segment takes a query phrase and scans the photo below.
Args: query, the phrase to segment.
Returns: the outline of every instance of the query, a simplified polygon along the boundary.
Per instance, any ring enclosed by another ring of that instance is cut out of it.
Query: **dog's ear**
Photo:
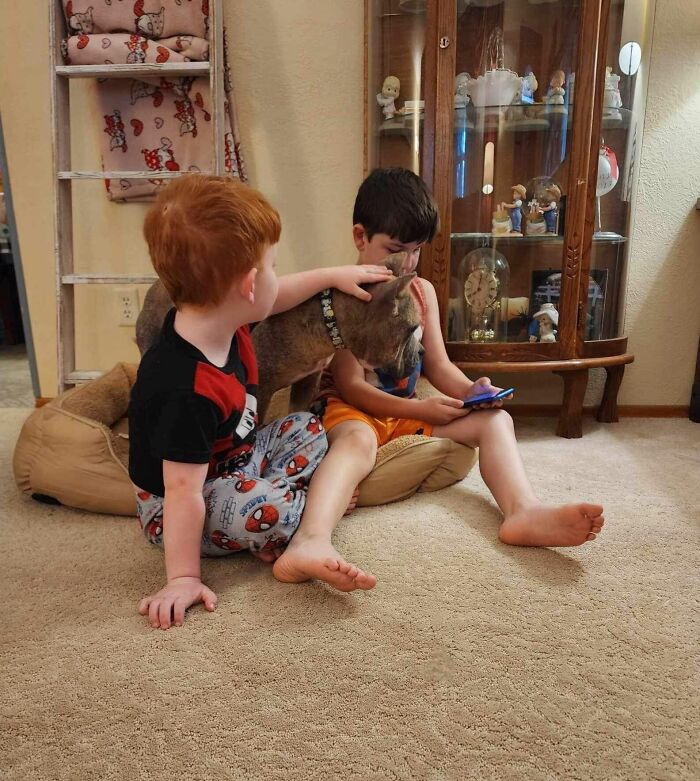
[[[398,316],[399,312],[399,298],[408,295],[408,289],[412,281],[416,276],[415,272],[391,279],[390,281],[374,284],[369,289],[372,295],[372,304],[384,307],[391,306],[393,316]]]
[[[373,301],[393,301],[403,295],[407,294],[407,289],[412,281],[416,276],[416,272],[411,273],[393,278],[386,282],[377,283],[371,286],[371,292],[373,297]]]
[[[399,253],[394,253],[386,257],[382,263],[384,265],[392,271],[396,277],[400,277],[404,272],[405,266],[408,261],[408,253],[404,252],[397,252]]]

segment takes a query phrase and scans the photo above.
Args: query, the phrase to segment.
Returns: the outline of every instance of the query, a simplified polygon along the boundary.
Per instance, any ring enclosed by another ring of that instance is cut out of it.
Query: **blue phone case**
[[[515,388],[511,388],[505,389],[495,394],[483,394],[464,401],[463,408],[464,408],[501,399],[515,392]]]

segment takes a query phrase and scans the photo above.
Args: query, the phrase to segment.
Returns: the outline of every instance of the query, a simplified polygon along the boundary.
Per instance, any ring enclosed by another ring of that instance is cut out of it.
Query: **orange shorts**
[[[426,436],[432,436],[433,425],[424,421],[413,419],[386,417],[387,418],[376,418],[357,409],[347,404],[337,397],[330,397],[323,415],[323,425],[327,432],[340,423],[355,420],[364,422],[373,430],[377,438],[378,445],[381,446],[401,436],[408,435],[422,434]]]

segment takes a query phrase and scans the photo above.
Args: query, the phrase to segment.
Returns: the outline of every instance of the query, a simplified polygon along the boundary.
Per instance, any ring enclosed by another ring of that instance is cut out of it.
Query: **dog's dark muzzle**
[[[409,343],[405,348],[398,361],[395,363],[385,367],[385,371],[395,380],[403,379],[411,376],[422,361],[425,350],[420,344],[414,345]]]

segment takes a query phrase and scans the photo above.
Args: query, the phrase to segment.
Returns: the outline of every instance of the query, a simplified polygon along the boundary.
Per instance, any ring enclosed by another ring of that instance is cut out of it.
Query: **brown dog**
[[[253,329],[252,336],[259,367],[258,413],[262,422],[271,398],[276,391],[291,385],[290,410],[307,409],[317,390],[321,371],[332,359],[335,349],[325,321],[320,296],[314,296],[291,310],[269,317]],[[346,348],[361,362],[373,367],[379,367],[396,378],[408,376],[415,367],[423,351],[412,335],[419,324],[419,315],[407,287],[416,275],[412,273],[367,286],[373,298],[368,304],[338,290],[332,290],[332,307],[338,330]],[[173,304],[161,282],[157,280],[146,294],[143,308],[136,323],[136,341],[142,355],[157,339],[164,317]],[[387,264],[398,274],[404,258],[400,255],[387,258]]]

